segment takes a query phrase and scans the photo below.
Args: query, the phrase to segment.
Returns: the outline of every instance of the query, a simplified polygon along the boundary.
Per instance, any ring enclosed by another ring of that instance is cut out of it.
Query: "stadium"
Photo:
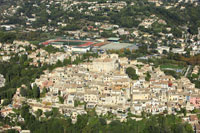
[[[105,51],[108,50],[116,50],[125,49],[129,48],[130,50],[134,49],[138,49],[138,48],[135,44],[131,43],[125,43],[115,42],[110,39],[106,39],[104,42],[100,41],[90,40],[89,41],[85,40],[75,40],[63,39],[57,38],[59,39],[55,39],[47,40],[47,41],[40,43],[43,45],[52,45],[62,47],[64,47],[65,50],[72,50],[74,52],[80,52],[80,53],[89,51],[90,50],[96,51],[101,50]],[[115,37],[114,39],[116,40]]]

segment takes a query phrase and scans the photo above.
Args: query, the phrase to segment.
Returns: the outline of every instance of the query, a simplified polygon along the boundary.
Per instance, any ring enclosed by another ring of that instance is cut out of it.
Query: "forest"
[[[22,129],[28,129],[32,131],[30,132],[37,133],[46,133],[44,132],[53,133],[65,133],[63,132],[70,133],[104,133],[102,132],[111,133],[134,133],[132,132],[139,133],[193,133],[193,130],[190,124],[183,122],[181,118],[177,116],[173,115],[156,115],[144,116],[143,119],[138,121],[131,119],[131,117],[127,118],[127,121],[121,122],[118,120],[112,120],[112,113],[107,113],[110,115],[101,116],[97,116],[96,112],[93,109],[87,112],[87,114],[82,115],[78,115],[77,122],[73,124],[71,118],[66,116],[66,117],[59,113],[58,109],[54,108],[52,111],[43,113],[40,109],[34,115],[29,112],[30,107],[26,104],[23,104],[22,108],[18,110],[15,110],[17,116],[21,115],[23,119],[24,117],[24,122],[11,121],[8,117],[0,119],[1,122],[11,125],[18,125],[22,127]],[[45,114],[45,118],[41,119],[42,114]],[[108,124],[107,120],[111,121]],[[16,131],[11,131],[14,132]]]

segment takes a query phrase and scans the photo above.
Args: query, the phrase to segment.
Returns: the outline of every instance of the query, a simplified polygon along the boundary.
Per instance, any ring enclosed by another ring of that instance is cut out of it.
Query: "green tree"
[[[36,84],[33,85],[33,91],[32,89],[33,93],[33,97],[35,98],[39,98],[40,96],[40,91],[39,86],[38,88]]]
[[[64,98],[60,96],[59,97],[59,101],[62,105],[64,102]]]
[[[126,70],[126,74],[128,74],[129,78],[134,79],[132,80],[137,80],[139,78],[137,74],[136,75],[136,70],[134,68],[130,67],[129,66]]]
[[[151,76],[149,72],[149,70],[146,74],[145,80],[148,81],[150,80]]]
[[[38,109],[35,113],[38,119],[43,113],[44,112],[40,109]]]

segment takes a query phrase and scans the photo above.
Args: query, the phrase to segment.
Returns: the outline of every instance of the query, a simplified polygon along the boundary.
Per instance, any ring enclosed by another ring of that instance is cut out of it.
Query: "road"
[[[191,68],[191,65],[189,65],[184,76],[187,77],[188,73]]]

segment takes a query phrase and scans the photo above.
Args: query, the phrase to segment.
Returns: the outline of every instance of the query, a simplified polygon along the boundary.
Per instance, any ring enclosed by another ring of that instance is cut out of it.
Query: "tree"
[[[178,29],[178,28],[174,28],[173,27],[172,32],[175,37],[182,37],[182,33],[181,30]]]
[[[88,121],[88,117],[85,113],[84,115],[78,115],[77,117],[77,121],[75,125],[76,132],[81,132],[86,125],[87,125]]]
[[[106,38],[111,37],[113,37],[117,36],[110,31],[103,31],[101,34],[101,36]]]
[[[157,44],[155,43],[151,43],[153,44],[150,44],[149,48],[156,49],[157,48]]]
[[[7,32],[3,33],[5,32],[0,32],[0,42],[5,43],[11,43],[16,39],[16,35],[15,34],[10,32]]]
[[[149,70],[146,74],[145,80],[148,81],[150,80],[151,76],[149,72]]]
[[[198,74],[192,74],[192,78],[197,79],[199,77]]]
[[[198,27],[193,25],[191,25],[188,30],[189,33],[193,35],[199,34],[198,33]]]
[[[166,55],[167,53],[167,51],[166,50],[162,50],[164,51],[161,53]]]
[[[4,106],[6,106],[12,102],[8,99],[5,99],[2,104]]]
[[[121,121],[115,120],[113,121],[109,124],[108,131],[109,132],[122,133],[123,132],[123,128],[122,123],[119,122]]]
[[[62,67],[63,64],[59,59],[56,63],[56,67]]]
[[[129,78],[134,79],[132,80],[137,80],[139,78],[137,74],[136,75],[136,70],[134,68],[130,67],[129,66],[126,70],[126,74],[128,74]]]
[[[64,102],[64,98],[60,96],[59,97],[59,101],[62,105]]]
[[[38,88],[36,84],[33,85],[33,91],[32,89],[33,93],[33,97],[35,98],[39,98],[40,96],[40,91],[39,86]]]
[[[52,46],[53,45],[49,45],[43,48],[43,49],[47,51],[48,53],[52,53],[61,52],[61,50],[59,50],[59,49]]]
[[[21,87],[20,92],[21,95],[25,97],[27,96],[27,92],[25,88]]]
[[[7,133],[18,133],[18,131],[14,129],[10,129],[5,132]]]
[[[53,112],[51,111],[46,111],[48,112],[44,112],[45,116],[48,118],[53,115]]]
[[[186,108],[181,108],[181,111],[180,112],[184,114],[185,117],[187,113],[187,112]]]
[[[44,112],[40,109],[38,109],[35,113],[38,119],[42,114]]]

